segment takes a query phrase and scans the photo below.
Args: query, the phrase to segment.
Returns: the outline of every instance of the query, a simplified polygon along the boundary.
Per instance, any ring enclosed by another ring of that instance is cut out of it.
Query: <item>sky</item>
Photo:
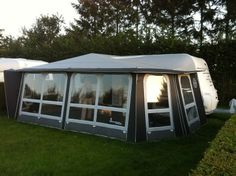
[[[58,14],[63,16],[65,22],[65,26],[67,26],[74,21],[74,18],[78,18],[78,15],[75,10],[72,6],[71,3],[77,3],[77,0],[0,0],[0,29],[4,29],[3,35],[12,35],[13,37],[17,37],[21,35],[22,28],[25,27],[28,29],[36,22],[36,18],[40,18],[40,15],[45,15]]]

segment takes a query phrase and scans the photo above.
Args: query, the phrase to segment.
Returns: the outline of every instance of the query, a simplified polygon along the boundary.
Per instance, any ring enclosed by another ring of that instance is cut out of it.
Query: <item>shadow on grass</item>
[[[0,147],[0,171],[1,175],[57,175],[130,175],[181,175],[179,176],[187,175],[191,169],[194,169],[202,157],[209,144],[215,137],[219,129],[223,126],[225,122],[230,116],[226,114],[214,114],[208,117],[208,123],[200,128],[200,129],[190,136],[173,139],[168,139],[155,142],[147,143],[146,142],[135,144],[88,135],[70,132],[61,131],[32,125],[17,123],[16,121],[5,118],[0,118],[0,141],[2,141]]]

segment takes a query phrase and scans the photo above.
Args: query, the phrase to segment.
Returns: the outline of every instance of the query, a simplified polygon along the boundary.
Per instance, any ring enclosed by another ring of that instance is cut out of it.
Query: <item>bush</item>
[[[198,165],[196,169],[192,171],[191,175],[194,176],[208,175],[215,176],[225,176],[236,175],[236,115],[231,117],[217,135],[216,137],[210,146],[210,147],[205,153],[203,158]]]

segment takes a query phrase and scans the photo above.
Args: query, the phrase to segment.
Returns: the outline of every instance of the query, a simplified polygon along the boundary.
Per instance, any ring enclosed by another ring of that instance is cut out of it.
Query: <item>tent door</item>
[[[188,75],[179,75],[179,79],[181,94],[184,106],[186,118],[187,118],[188,125],[190,126],[197,121],[199,121],[199,116],[197,108],[194,94],[191,82],[190,76]]]

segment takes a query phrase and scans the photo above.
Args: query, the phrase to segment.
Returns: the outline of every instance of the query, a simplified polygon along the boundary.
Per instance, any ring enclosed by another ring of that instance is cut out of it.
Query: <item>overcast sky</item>
[[[78,15],[75,10],[72,6],[71,3],[73,2],[77,3],[77,0],[0,0],[0,29],[4,29],[5,30],[4,34],[7,35],[11,35],[15,37],[21,35],[21,31],[22,27],[30,28],[32,25],[41,14],[45,15],[58,14],[63,16],[65,21],[66,25],[69,25],[69,23],[73,22],[74,18],[78,18]]]

